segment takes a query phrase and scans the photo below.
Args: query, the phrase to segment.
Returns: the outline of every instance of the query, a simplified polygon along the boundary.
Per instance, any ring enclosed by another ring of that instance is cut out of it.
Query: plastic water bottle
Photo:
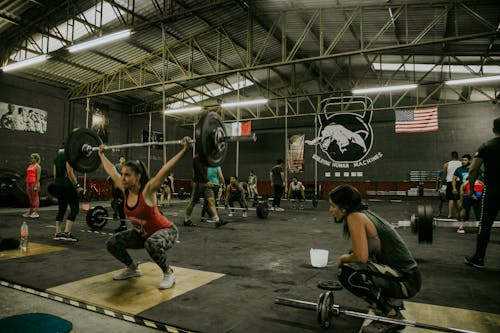
[[[21,235],[20,246],[22,252],[26,252],[28,250],[28,246],[29,240],[28,241],[29,236],[29,232],[28,225],[26,221],[23,221],[20,235]]]

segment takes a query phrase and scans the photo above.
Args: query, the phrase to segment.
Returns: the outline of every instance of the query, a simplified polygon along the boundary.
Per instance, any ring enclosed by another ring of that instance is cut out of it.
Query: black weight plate
[[[64,152],[66,160],[75,170],[83,173],[95,171],[100,166],[101,162],[97,152],[92,152],[88,155],[82,151],[82,147],[86,144],[92,147],[99,147],[102,143],[101,138],[94,132],[88,129],[78,128],[71,132],[67,140]]]
[[[317,304],[316,311],[317,316],[317,320],[320,325],[323,325],[323,311],[324,301],[326,293],[327,292],[324,292],[320,294],[319,297]]]
[[[202,162],[211,166],[218,166],[222,164],[226,156],[228,147],[227,145],[225,127],[219,115],[215,112],[209,112],[201,117],[196,127],[195,131],[196,151]]]
[[[332,309],[334,302],[334,296],[332,291],[327,291],[325,297],[323,298],[322,315],[322,323],[321,323],[323,328],[328,328],[332,325],[333,317]]]
[[[265,202],[260,202],[262,203],[258,203],[256,209],[257,215],[260,219],[264,219],[268,217],[269,211],[268,204]]]
[[[343,289],[343,287],[341,283],[337,281],[321,281],[317,283],[318,288],[325,290],[339,290]]]
[[[433,243],[433,213],[431,205],[426,205],[418,207],[419,212],[418,221],[418,239],[419,243]]]
[[[107,221],[108,220],[104,218],[109,216],[108,215],[107,211],[104,207],[100,206],[96,206],[88,211],[86,215],[86,221],[88,226],[94,230],[98,230],[102,228],[106,225]]]

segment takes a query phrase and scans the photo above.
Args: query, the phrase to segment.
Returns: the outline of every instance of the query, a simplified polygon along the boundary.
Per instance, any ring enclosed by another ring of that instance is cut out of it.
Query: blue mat
[[[25,314],[17,315],[0,319],[0,333],[66,333],[72,331],[72,323],[63,319],[49,314],[41,313],[29,313]]]

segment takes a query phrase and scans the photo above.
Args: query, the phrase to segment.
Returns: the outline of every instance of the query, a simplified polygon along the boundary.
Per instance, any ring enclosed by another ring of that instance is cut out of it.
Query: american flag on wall
[[[438,107],[430,107],[428,108],[423,108],[407,109],[395,110],[395,133],[433,132],[438,130]]]

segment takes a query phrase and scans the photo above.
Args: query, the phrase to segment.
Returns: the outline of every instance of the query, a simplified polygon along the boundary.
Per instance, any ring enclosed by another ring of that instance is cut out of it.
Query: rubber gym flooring
[[[176,274],[176,284],[171,290],[157,290],[161,277],[160,269],[150,260],[145,250],[130,250],[134,259],[141,260],[143,276],[123,281],[112,281],[112,275],[124,267],[105,251],[104,243],[119,223],[113,220],[97,232],[90,231],[85,222],[85,212],[81,211],[72,230],[80,242],[72,243],[52,240],[56,206],[42,208],[40,219],[30,219],[30,250],[26,255],[17,250],[0,252],[0,288],[14,288],[64,303],[161,330],[175,332],[358,332],[365,320],[343,315],[334,318],[333,326],[326,330],[320,327],[313,312],[274,304],[274,298],[279,296],[316,302],[321,291],[316,284],[324,280],[336,280],[336,258],[350,249],[350,242],[343,237],[340,224],[334,224],[326,201],[321,201],[316,209],[306,203],[305,210],[294,210],[289,202],[283,202],[284,212],[270,212],[268,219],[258,219],[254,211],[242,219],[240,211],[230,218],[225,211],[219,215],[231,223],[217,229],[211,223],[201,223],[191,228],[181,226],[187,201],[174,201],[173,207],[161,209],[165,215],[179,226],[180,234],[179,241],[168,253]],[[423,279],[422,290],[413,298],[405,302],[405,318],[419,322],[491,333],[500,331],[500,232],[497,227],[493,230],[484,269],[469,267],[463,263],[463,256],[473,253],[476,237],[474,228],[463,234],[456,233],[456,228],[441,227],[435,230],[433,244],[420,244],[409,228],[397,228],[419,263]],[[393,223],[408,219],[417,209],[418,200],[395,202],[384,200],[369,202],[370,208]],[[0,208],[0,237],[18,237],[24,209]],[[334,292],[336,305],[367,310],[366,304],[345,290]],[[329,262],[326,268],[315,268],[310,265],[310,248],[329,249]],[[407,327],[403,332],[424,332],[428,330]],[[198,204],[193,214],[194,221],[198,220],[200,209]],[[427,201],[435,206],[437,211],[438,201]],[[109,203],[104,203],[110,213]]]

